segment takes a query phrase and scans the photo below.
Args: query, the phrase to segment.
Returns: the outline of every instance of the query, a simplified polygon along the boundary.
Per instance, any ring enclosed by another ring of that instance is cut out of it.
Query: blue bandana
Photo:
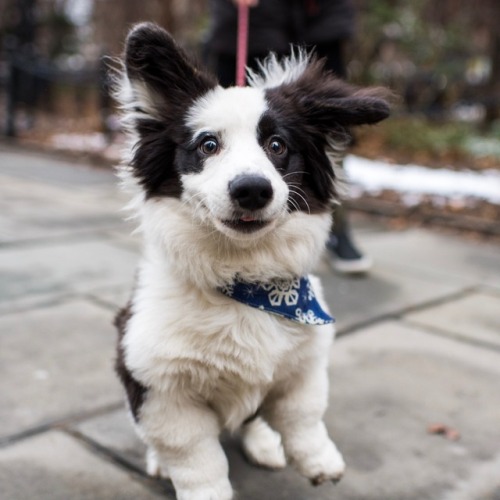
[[[309,279],[305,277],[290,280],[265,283],[249,283],[236,281],[232,284],[218,289],[225,295],[244,304],[291,320],[305,325],[321,325],[335,322],[334,318],[324,311],[316,298]]]

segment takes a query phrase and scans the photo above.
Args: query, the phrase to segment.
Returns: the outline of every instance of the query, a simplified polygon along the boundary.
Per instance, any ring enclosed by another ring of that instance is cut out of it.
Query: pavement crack
[[[134,464],[115,451],[101,444],[77,430],[64,427],[60,430],[75,439],[83,445],[90,451],[113,465],[123,469],[133,477],[147,487],[157,493],[172,495],[172,499],[175,498],[175,492],[172,483],[167,480],[154,478],[150,476],[140,467]]]
[[[442,337],[462,343],[467,345],[500,353],[500,346],[484,340],[474,339],[467,337],[458,333],[452,332],[443,328],[440,328],[434,325],[423,325],[418,322],[405,318],[401,318],[402,323],[417,329],[436,336]]]
[[[117,410],[123,407],[123,402],[119,402],[111,403],[107,405],[73,415],[69,415],[61,418],[52,420],[27,429],[20,432],[3,437],[0,438],[0,448],[6,447],[15,443],[52,430],[63,429],[72,424],[103,415]]]
[[[466,297],[481,290],[481,285],[473,285],[445,295],[440,297],[408,306],[392,312],[388,312],[361,322],[352,324],[343,328],[339,328],[336,333],[336,337],[340,338],[349,334],[355,333],[367,327],[382,323],[382,322],[392,320],[403,320],[405,315],[441,305]]]

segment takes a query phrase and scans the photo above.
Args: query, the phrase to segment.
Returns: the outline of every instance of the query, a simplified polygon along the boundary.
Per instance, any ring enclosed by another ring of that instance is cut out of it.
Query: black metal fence
[[[11,54],[6,63],[0,89],[4,94],[4,115],[3,134],[9,137],[17,137],[19,130],[19,117],[21,113],[25,117],[24,128],[34,128],[37,115],[40,111],[49,115],[56,115],[58,102],[61,92],[69,95],[69,99],[73,102],[74,117],[83,116],[89,101],[93,101],[91,107],[97,110],[101,118],[103,130],[106,130],[106,117],[111,106],[111,102],[108,91],[109,87],[104,64],[98,61],[93,67],[77,70],[62,70],[53,63],[32,57],[16,54]]]

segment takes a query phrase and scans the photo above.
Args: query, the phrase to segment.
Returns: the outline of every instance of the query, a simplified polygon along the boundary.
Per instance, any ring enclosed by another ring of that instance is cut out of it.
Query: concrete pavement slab
[[[81,421],[71,425],[71,428],[77,431],[98,444],[108,449],[133,466],[146,471],[146,466],[145,459],[146,447],[133,430],[132,420],[125,408],[124,402],[121,409]]]
[[[359,233],[359,239],[363,249],[375,259],[375,265],[388,264],[398,272],[409,274],[416,274],[422,278],[427,277],[437,282],[459,283],[465,285],[486,284],[500,289],[500,252],[497,245],[465,240],[461,238],[421,229],[413,229],[398,232],[387,232],[383,234],[371,234]]]
[[[230,461],[232,480],[242,499],[303,500],[469,500],[499,496],[500,395],[498,388],[500,357],[498,349],[498,291],[500,287],[500,255],[498,248],[419,230],[390,233],[367,227],[356,234],[361,247],[375,258],[375,268],[365,279],[351,279],[332,274],[324,261],[320,267],[327,296],[341,331],[392,315],[402,320],[384,321],[338,340],[332,352],[331,403],[327,416],[328,427],[348,461],[348,472],[341,484],[313,488],[290,468],[276,473],[249,466],[240,454],[238,438],[224,437],[224,445]],[[123,201],[112,173],[26,155],[4,155],[0,147],[0,223],[7,243],[0,251],[0,312],[0,394],[1,437],[41,431],[43,426],[64,419],[66,428],[97,444],[107,457],[116,457],[136,468],[143,468],[143,445],[137,440],[122,407],[122,393],[112,369],[116,335],[112,326],[112,308],[126,302],[137,262],[137,241],[120,222],[117,212]],[[0,499],[48,498],[149,498],[141,483],[132,481],[118,462],[105,460],[82,446],[82,442],[61,432],[50,431],[0,448]],[[431,423],[442,423],[460,432],[461,440],[454,441],[426,432]],[[492,349],[454,340],[473,336]],[[425,310],[408,314],[408,308],[425,306]],[[101,473],[111,477],[111,485],[101,480]],[[23,309],[22,314],[13,314],[15,306]]]
[[[93,239],[89,241],[70,241],[54,244],[40,245],[36,247],[7,248],[0,250],[0,310],[9,308],[31,296],[58,296],[73,292],[88,292],[97,287],[125,285],[131,287],[138,257],[132,252],[113,245],[109,242]]]
[[[11,243],[78,233],[94,229],[120,229],[123,225],[124,214],[121,210],[129,198],[118,188],[118,181],[111,168],[100,169],[47,157],[14,151],[5,150],[0,147],[0,243]]]
[[[500,486],[491,486],[498,485],[498,480],[500,468],[500,453],[495,459],[486,463],[481,463],[474,466],[469,475],[470,479],[459,480],[453,489],[447,492],[442,500],[469,500],[473,499],[488,500],[500,500]]]
[[[352,328],[389,315],[399,314],[403,310],[452,296],[462,290],[463,286],[456,282],[449,282],[445,280],[433,279],[431,276],[397,270],[385,262],[379,262],[371,272],[363,276],[347,276],[333,273],[326,264],[326,257],[316,271],[321,277],[327,301],[336,320],[336,327],[339,332]]]
[[[78,161],[62,159],[53,155],[44,154],[38,151],[29,151],[25,149],[8,147],[0,144],[0,174],[20,178],[18,179],[41,181],[45,184],[50,184],[54,186],[113,186],[116,182],[116,178],[111,168],[98,168]]]
[[[91,230],[120,229],[127,226],[124,221],[125,215],[122,210],[126,199],[115,186],[102,187],[98,186],[84,187],[77,185],[69,187],[60,187],[33,180],[20,179],[13,177],[0,175],[0,243],[10,243],[27,241],[77,233]]]
[[[114,465],[92,453],[73,438],[57,431],[53,431],[0,449],[0,499],[5,500],[21,500],[25,499],[48,500],[139,500],[167,498],[163,495],[149,489],[125,472]]]
[[[240,441],[236,438],[226,437],[223,444],[230,466],[230,478],[233,486],[241,500],[254,500],[258,499],[269,500],[344,500],[338,494],[338,486],[331,483],[325,483],[317,487],[312,486],[308,480],[301,476],[289,466],[282,470],[274,471],[263,469],[249,464],[242,455],[240,448]]]
[[[489,483],[483,483],[479,489],[474,472],[482,467],[491,468],[497,459],[500,440],[500,393],[497,388],[500,372],[500,354],[434,335],[398,322],[385,322],[340,339],[332,350],[331,403],[327,416],[329,427],[348,464],[347,475],[338,485],[333,498],[340,500],[414,500],[447,498],[448,493],[455,491],[457,484],[469,485],[470,499],[480,498],[480,491],[496,491],[500,486],[500,475],[488,476]],[[428,433],[428,426],[435,423],[441,423],[457,430],[461,437],[456,441]]]
[[[427,327],[458,339],[463,339],[495,346],[500,350],[500,294],[489,292],[476,292],[449,302],[406,315],[405,319],[412,323]]]
[[[491,473],[498,460],[498,444],[500,440],[500,394],[497,389],[500,372],[500,354],[430,334],[421,329],[390,321],[337,340],[332,352],[331,383],[331,401],[326,420],[331,433],[348,462],[347,476],[336,486],[330,484],[315,488],[289,467],[281,471],[267,471],[249,465],[242,456],[238,437],[224,436],[223,444],[229,459],[231,479],[242,500],[257,498],[279,500],[392,500],[453,499],[450,494],[457,490],[472,492],[469,498],[479,498],[479,492],[496,491],[500,486],[500,477]],[[78,423],[74,428],[135,466],[144,468],[144,447],[135,435],[123,409]],[[428,433],[428,426],[434,423],[443,423],[457,430],[462,437],[456,441]],[[484,481],[479,485],[474,472],[480,470]]]
[[[0,406],[0,438],[21,433],[51,421],[118,403],[123,399],[121,389],[113,372],[113,365],[116,335],[112,322],[113,315],[110,311],[84,301],[73,301],[18,314],[6,315],[0,319],[0,392],[2,399]]]

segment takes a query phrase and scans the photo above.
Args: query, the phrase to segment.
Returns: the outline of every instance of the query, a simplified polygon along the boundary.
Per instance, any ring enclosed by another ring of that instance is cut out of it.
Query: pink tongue
[[[246,222],[252,222],[256,220],[255,218],[249,215],[245,216],[242,216],[240,219],[241,221]]]

